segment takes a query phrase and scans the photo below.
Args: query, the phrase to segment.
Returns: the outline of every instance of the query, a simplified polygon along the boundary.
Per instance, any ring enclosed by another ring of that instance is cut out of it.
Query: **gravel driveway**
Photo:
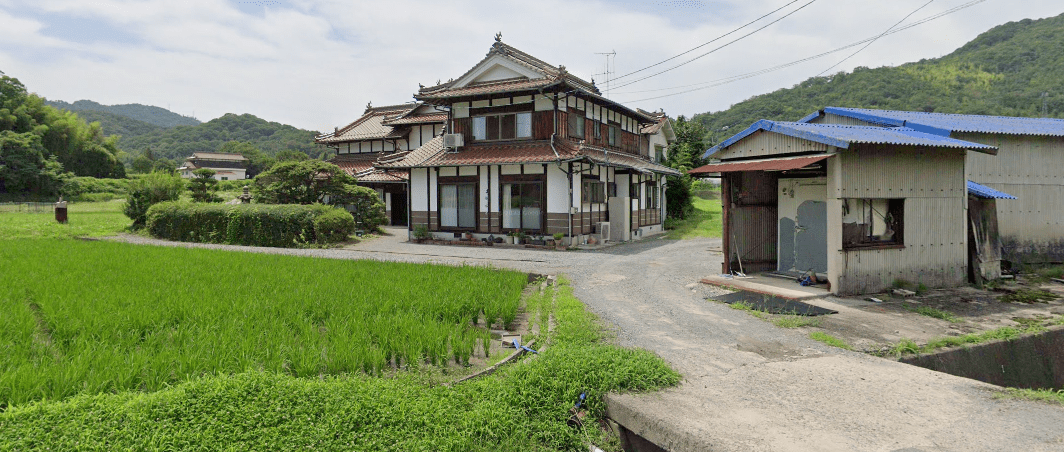
[[[176,243],[129,235],[113,238],[125,242],[252,251],[333,258],[486,265],[547,274],[565,273],[573,282],[574,293],[615,330],[621,344],[655,351],[685,376],[679,388],[642,395],[610,395],[610,414],[633,430],[672,451],[721,450],[727,451],[850,450],[889,451],[1064,450],[1064,408],[1043,403],[993,398],[994,386],[858,353],[828,347],[793,330],[785,330],[704,298],[714,289],[696,283],[701,277],[721,271],[720,239],[667,240],[655,238],[593,251],[563,252],[492,247],[464,247],[405,243],[405,229],[388,229],[389,235],[342,249],[298,250]]]

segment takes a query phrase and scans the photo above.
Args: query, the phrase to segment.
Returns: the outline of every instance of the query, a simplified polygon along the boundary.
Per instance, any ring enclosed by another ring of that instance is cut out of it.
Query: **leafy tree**
[[[256,177],[251,187],[255,202],[271,204],[301,204],[324,203],[330,197],[345,194],[347,185],[355,185],[355,180],[336,165],[318,160],[280,162]]]
[[[7,193],[22,193],[38,196],[52,196],[58,193],[68,175],[62,171],[62,165],[58,163],[54,157],[46,157],[40,141],[40,137],[32,133],[24,133],[20,134],[6,130],[0,132],[0,192]]]
[[[324,203],[346,206],[358,224],[365,229],[374,230],[386,221],[384,205],[374,190],[356,185],[356,180],[334,164],[317,160],[304,160],[302,161],[282,161],[256,177],[252,184],[253,199],[257,202],[273,204],[301,204]]]
[[[372,189],[352,184],[345,184],[342,192],[336,194],[330,199],[330,203],[345,206],[354,218],[355,223],[368,230],[376,230],[382,225],[386,223],[385,206],[377,192]]]
[[[133,172],[138,173],[148,173],[152,171],[153,167],[153,162],[147,156],[142,154],[134,158],[131,165]]]
[[[275,157],[276,161],[280,162],[283,161],[298,161],[307,160],[311,158],[305,153],[297,151],[289,150],[281,150]]]
[[[208,168],[203,168],[193,171],[193,178],[188,181],[188,184],[192,199],[198,202],[219,202],[223,199],[217,196],[218,186],[218,180],[215,179],[216,171]]]
[[[133,228],[141,228],[145,225],[147,211],[154,204],[165,201],[177,201],[185,189],[185,181],[172,173],[160,172],[154,172],[130,181],[127,200],[124,206],[124,212],[126,216],[133,220]]]
[[[687,175],[686,171],[701,165],[704,161],[701,156],[705,148],[705,128],[699,123],[689,121],[683,116],[679,116],[673,125],[677,138],[671,148],[664,164],[685,174],[678,177],[668,177],[666,195],[666,213],[668,218],[682,219],[687,217],[694,209],[692,202],[692,190],[693,178]]]

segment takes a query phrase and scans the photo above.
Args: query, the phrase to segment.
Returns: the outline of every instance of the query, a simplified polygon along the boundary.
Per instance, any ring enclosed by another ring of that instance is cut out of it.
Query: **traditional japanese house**
[[[498,37],[486,57],[467,72],[447,83],[421,89],[414,98],[447,111],[446,132],[413,151],[376,164],[380,170],[409,170],[411,227],[424,226],[438,238],[453,238],[466,233],[482,239],[518,231],[533,235],[564,234],[572,244],[593,240],[623,241],[663,231],[665,176],[679,173],[654,160],[665,158],[672,128],[664,114],[647,114],[604,98],[594,84],[568,73],[564,66],[553,66],[501,42]]]
[[[359,184],[376,190],[385,204],[387,217],[391,225],[407,225],[409,172],[405,169],[381,169],[374,166],[377,161],[416,149],[442,133],[447,113],[432,106],[419,103],[409,103],[398,105],[375,107],[368,105],[363,115],[343,128],[337,128],[334,132],[316,137],[316,142],[334,149],[337,154],[329,160],[357,179]]]
[[[997,155],[969,153],[965,162],[967,179],[1013,196],[1014,200],[995,203],[1004,259],[1017,263],[1034,263],[1057,262],[1064,260],[1064,152],[1064,119],[987,116],[828,107],[803,118],[801,122],[820,124],[848,124],[887,127],[904,127],[935,135],[994,146],[999,149]]]
[[[904,127],[888,128],[869,126],[811,124],[762,120],[707,151],[706,156],[721,160],[688,172],[695,175],[721,173],[722,181],[724,273],[732,273],[742,265],[745,272],[766,271],[792,276],[811,273],[829,281],[831,293],[854,294],[882,291],[902,280],[931,287],[960,286],[967,280],[968,256],[966,228],[968,203],[965,162],[971,152],[994,156],[997,147],[923,132]]]
[[[214,170],[216,174],[212,177],[217,180],[241,180],[246,178],[246,171],[248,159],[238,153],[196,152],[189,156],[185,161],[181,167],[177,168],[179,175],[183,178],[192,178],[195,170],[204,168]]]

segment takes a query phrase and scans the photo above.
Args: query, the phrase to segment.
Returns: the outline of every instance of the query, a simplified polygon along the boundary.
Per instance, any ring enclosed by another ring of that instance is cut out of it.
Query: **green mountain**
[[[47,104],[60,109],[64,109],[76,112],[81,116],[81,112],[105,112],[166,128],[184,125],[197,125],[201,122],[193,118],[174,113],[164,108],[139,104],[104,105],[88,100],[80,100],[71,104],[63,101],[47,101]]]
[[[89,110],[81,110],[74,113],[88,123],[99,122],[103,131],[106,136],[118,135],[122,137],[132,137],[149,133],[159,130],[164,129],[164,127],[108,112]]]
[[[161,157],[181,161],[195,152],[215,152],[226,142],[233,141],[246,142],[261,150],[267,155],[272,156],[283,150],[299,151],[315,157],[324,151],[314,143],[314,137],[318,133],[275,122],[270,122],[249,114],[237,115],[231,113],[195,126],[181,126],[155,130],[142,134],[122,137],[117,144],[120,149],[132,155],[139,154],[150,148],[155,159]]]
[[[1011,22],[991,29],[950,54],[936,59],[927,59],[894,67],[869,68],[859,67],[852,72],[810,78],[793,87],[753,97],[722,111],[695,115],[691,121],[703,124],[707,130],[707,144],[715,144],[761,119],[793,121],[826,106],[885,109],[951,113],[1064,118],[1064,36],[1064,14],[1051,18]]]

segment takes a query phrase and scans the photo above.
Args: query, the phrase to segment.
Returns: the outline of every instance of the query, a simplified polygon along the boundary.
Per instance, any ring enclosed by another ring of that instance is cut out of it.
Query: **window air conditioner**
[[[464,138],[462,134],[454,134],[443,134],[443,147],[448,148],[454,149],[464,145]]]

